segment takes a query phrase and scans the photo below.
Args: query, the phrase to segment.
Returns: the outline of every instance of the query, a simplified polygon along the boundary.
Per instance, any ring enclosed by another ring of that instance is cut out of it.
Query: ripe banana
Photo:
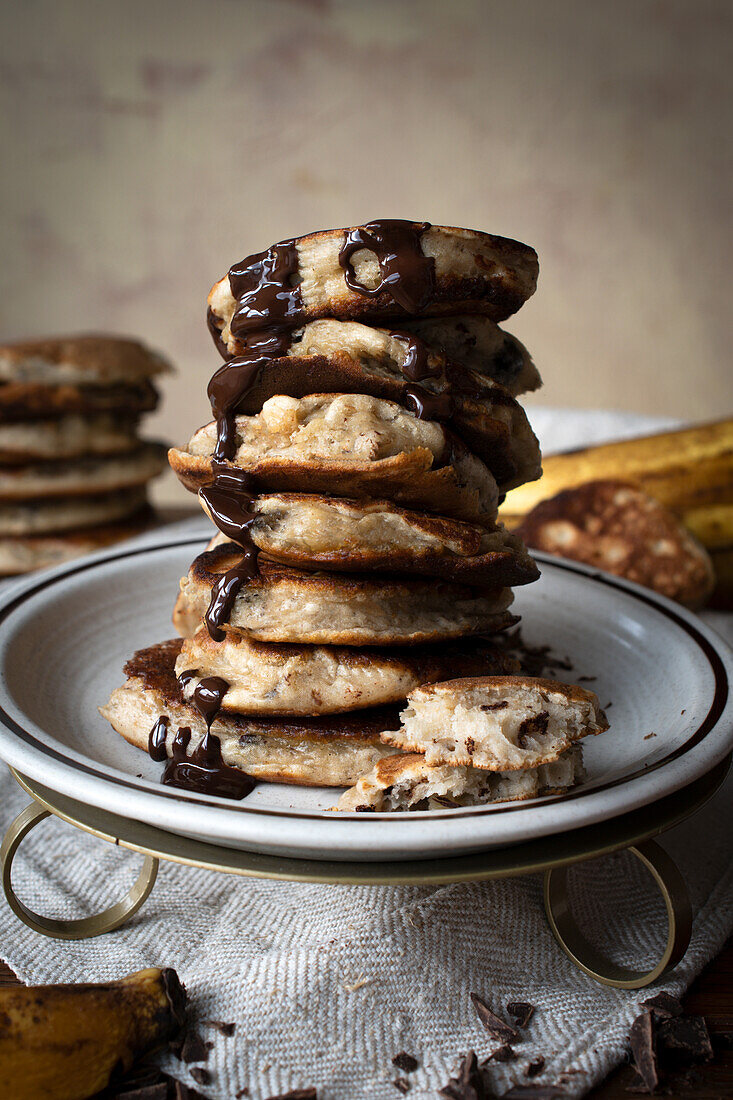
[[[117,981],[102,984],[54,985],[33,987],[11,986],[0,988],[0,1095],[7,1100],[85,1100],[107,1086],[113,1071],[126,1072],[139,1057],[166,1042],[180,1030],[184,1019],[186,995],[174,969],[145,969]]]
[[[539,481],[527,484],[511,491],[500,511],[500,519],[510,528],[515,527],[535,505],[565,489],[593,480],[604,479],[624,480],[636,485],[676,513],[703,544],[712,549],[733,542],[733,418],[709,424],[547,456],[543,461],[543,475]]]

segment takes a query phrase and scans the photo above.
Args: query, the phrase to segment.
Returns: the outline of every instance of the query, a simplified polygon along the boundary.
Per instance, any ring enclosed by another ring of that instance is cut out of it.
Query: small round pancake
[[[529,546],[560,556],[583,562],[640,584],[693,609],[703,606],[715,586],[713,567],[705,549],[685,528],[672,512],[634,486],[615,480],[597,480],[566,490],[534,507],[516,531]]]
[[[541,377],[526,348],[517,338],[506,332],[488,318],[476,315],[450,317],[405,318],[399,322],[400,331],[413,333],[424,341],[429,347],[487,379],[503,385],[514,397],[539,389],[542,384]]]
[[[268,400],[256,417],[236,416],[236,452],[231,462],[222,464],[250,472],[264,490],[306,492],[347,497],[364,496],[393,500],[406,506],[493,524],[497,511],[498,491],[494,478],[484,464],[439,424],[419,419],[395,403],[359,394],[315,394],[299,399],[279,395]],[[213,458],[217,437],[216,425],[212,422],[196,432],[185,450],[171,449],[169,463],[185,487],[194,492],[214,479]]]
[[[52,497],[87,496],[91,494],[110,493],[143,484],[160,474],[166,468],[166,447],[158,443],[139,443],[135,450],[126,451],[118,455],[85,457],[62,462],[33,464],[20,466],[0,467],[0,501],[24,501]]]
[[[573,745],[556,760],[535,768],[503,772],[492,772],[468,766],[428,765],[423,754],[401,754],[382,758],[368,775],[361,777],[357,784],[342,795],[336,808],[342,811],[373,812],[392,812],[440,809],[517,801],[562,793],[584,780],[581,745]]]
[[[379,646],[437,642],[504,629],[515,621],[507,610],[513,599],[511,590],[478,591],[442,581],[364,574],[309,573],[260,559],[259,573],[241,586],[224,627],[258,641],[322,645]],[[241,549],[228,542],[197,556],[182,583],[174,621],[178,627],[200,622],[209,607],[213,587],[222,575],[241,561]]]
[[[139,445],[136,436],[137,418],[104,413],[89,416],[71,415],[58,418],[10,423],[0,423],[0,464],[25,464],[36,461],[66,459],[92,454],[110,454],[133,449]]]
[[[351,785],[383,756],[394,752],[380,742],[380,732],[398,726],[398,710],[392,706],[347,714],[316,718],[289,719],[236,715],[221,712],[212,724],[212,732],[220,739],[223,762],[263,781],[316,786],[338,787]],[[197,709],[182,699],[174,668],[181,646],[180,640],[172,640],[138,651],[125,666],[126,683],[113,691],[108,703],[99,711],[127,741],[146,751],[150,730],[161,715],[168,716],[170,723],[166,748],[169,756],[172,752],[172,742],[178,728],[189,727],[192,732],[191,749],[195,750],[206,733],[206,726]]]
[[[242,347],[230,325],[240,302],[240,283],[244,283],[249,291],[263,269],[279,272],[284,290],[290,295],[289,316],[298,316],[302,322],[328,317],[346,320],[402,317],[418,311],[400,304],[399,280],[385,281],[374,248],[361,248],[348,259],[353,276],[349,287],[346,270],[338,260],[343,247],[360,230],[374,241],[385,230],[384,241],[396,231],[403,240],[413,239],[408,247],[418,266],[427,258],[432,282],[428,296],[418,305],[421,315],[477,313],[501,322],[519,309],[536,289],[538,266],[536,251],[520,242],[467,229],[405,222],[381,223],[373,222],[361,227],[328,230],[309,234],[281,244],[237,263],[212,289],[208,298],[211,329],[217,332],[217,344],[225,356],[241,355]]]
[[[253,543],[272,560],[301,569],[321,569],[337,572],[381,572],[433,576],[480,588],[502,588],[530,583],[539,577],[539,570],[519,539],[499,525],[495,530],[439,516],[402,509],[388,501],[354,500],[313,495],[280,493],[260,496],[253,505],[255,518],[249,530]],[[220,534],[218,542],[230,541]]]
[[[129,519],[113,524],[70,531],[61,534],[5,537],[0,538],[0,576],[13,576],[55,566],[139,535],[155,524],[156,520],[155,514],[149,506],[145,506]]]
[[[137,341],[128,338],[86,334],[15,342],[0,346],[0,382],[34,383],[53,386],[69,385],[92,386],[131,385],[171,371],[171,366],[164,357]]]
[[[480,642],[401,649],[359,649],[343,646],[305,645],[277,645],[259,642],[228,632],[221,642],[212,640],[206,628],[201,625],[192,637],[185,640],[176,664],[177,675],[189,670],[196,673],[182,689],[184,698],[190,700],[201,679],[216,676],[230,684],[222,702],[224,711],[243,714],[306,716],[338,713],[404,702],[409,692],[419,685],[441,679],[457,671],[462,675],[494,675],[518,670],[518,662],[489,644]]]
[[[152,411],[157,407],[159,396],[155,386],[147,379],[131,385],[87,386],[69,383],[54,385],[32,382],[14,382],[0,383],[0,423],[28,420],[74,414],[91,414],[110,411],[128,415]]]
[[[595,694],[580,687],[546,679],[516,676],[459,679],[422,686],[409,694],[407,708],[401,715],[402,726],[399,731],[385,734],[386,741],[402,751],[424,753],[427,765],[464,765],[492,771],[508,771],[537,767],[555,760],[580,738],[601,733],[609,726]]]
[[[109,524],[130,517],[146,504],[147,499],[144,487],[134,487],[116,492],[91,496],[48,498],[27,503],[0,503],[0,537],[41,535]]]
[[[298,398],[314,393],[361,393],[408,406],[404,388],[410,384],[410,346],[419,338],[403,336],[355,322],[341,322],[329,319],[308,324],[284,357],[271,360],[261,367],[254,383],[235,410],[240,414],[255,415],[267,399],[280,394]],[[541,470],[539,447],[523,410],[505,388],[423,347],[429,374],[417,383],[418,389],[432,395],[454,392],[458,401],[449,425],[490,470],[502,492],[539,477]],[[225,364],[220,372],[230,372],[237,369]]]

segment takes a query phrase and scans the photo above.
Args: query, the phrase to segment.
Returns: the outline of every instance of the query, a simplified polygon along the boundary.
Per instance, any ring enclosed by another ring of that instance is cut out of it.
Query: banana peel
[[[543,475],[539,481],[511,490],[498,516],[511,530],[539,502],[554,496],[561,491],[592,480],[609,479],[631,482],[674,512],[707,548],[716,549],[733,541],[733,418],[671,432],[666,432],[547,456],[543,460]]]
[[[31,987],[13,986],[0,988],[0,1096],[7,1100],[85,1100],[106,1087],[112,1074],[126,1073],[142,1055],[164,1044],[182,1030],[187,995],[174,970],[153,968],[140,971],[119,980],[101,984],[74,984]]]

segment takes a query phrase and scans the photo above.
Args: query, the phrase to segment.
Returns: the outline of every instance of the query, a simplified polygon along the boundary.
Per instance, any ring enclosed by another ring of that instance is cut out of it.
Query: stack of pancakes
[[[165,448],[160,444],[140,441],[136,433],[141,414],[155,409],[159,397],[151,378],[170,369],[163,358],[133,340],[92,336],[80,336],[10,344],[0,347],[0,575],[18,574],[59,563],[137,533],[148,520],[146,484],[165,467]]]
[[[483,233],[400,221],[383,221],[279,243],[236,264],[209,293],[209,327],[225,362],[212,376],[208,391],[214,419],[168,458],[184,487],[197,494],[219,532],[183,580],[173,619],[181,637],[137,653],[126,666],[127,684],[115,691],[103,712],[120,734],[166,763],[164,782],[239,798],[259,779],[318,785],[350,785],[394,749],[382,735],[400,730],[399,708],[414,688],[448,679],[513,673],[519,666],[491,637],[512,623],[512,587],[536,580],[539,571],[520,540],[497,524],[497,506],[505,491],[541,475],[539,447],[516,395],[539,387],[540,378],[525,348],[498,326],[534,292],[538,271],[537,254],[524,244]]]

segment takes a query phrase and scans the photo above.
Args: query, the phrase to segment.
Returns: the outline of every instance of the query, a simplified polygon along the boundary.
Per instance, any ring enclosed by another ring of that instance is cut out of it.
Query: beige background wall
[[[508,326],[527,342],[546,380],[539,403],[613,407],[701,418],[732,412],[733,382],[729,348],[731,8],[728,0],[376,0],[188,0],[18,0],[4,5],[0,38],[2,113],[0,331],[2,339],[84,328],[138,334],[172,355],[180,370],[152,427],[169,438],[181,438],[206,417],[205,384],[217,361],[204,324],[205,292],[233,261],[284,236],[387,215],[482,228],[529,241],[541,256],[538,294]]]

